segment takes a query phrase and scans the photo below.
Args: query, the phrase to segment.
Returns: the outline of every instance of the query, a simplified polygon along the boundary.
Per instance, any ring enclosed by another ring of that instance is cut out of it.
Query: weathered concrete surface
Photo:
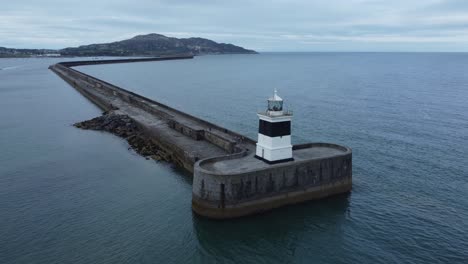
[[[290,204],[329,196],[350,191],[352,183],[352,156],[351,149],[333,144],[318,143],[295,146],[293,150],[293,161],[270,165],[257,159],[250,153],[240,153],[235,155],[205,159],[196,163],[194,176],[192,206],[197,213],[213,218],[232,218],[259,212]]]
[[[193,210],[200,215],[220,219],[237,217],[260,212],[285,205],[329,196],[350,191],[352,186],[352,156],[351,149],[333,144],[316,143],[293,146],[293,161],[270,165],[254,158],[256,141],[242,135],[136,94],[71,68],[75,66],[109,63],[115,63],[111,60],[99,61],[66,62],[53,65],[49,68],[66,81],[82,94],[109,114],[128,117],[139,127],[139,135],[143,135],[158,147],[153,148],[169,160],[191,172],[194,172],[192,206]],[[179,59],[189,59],[193,57],[174,57],[118,60],[117,63]]]
[[[251,151],[256,146],[254,141],[234,132],[149,99],[83,73],[69,67],[82,65],[103,64],[98,61],[88,61],[78,62],[57,63],[49,68],[66,81],[87,98],[105,111],[120,115],[127,115],[139,125],[148,137],[159,144],[162,150],[166,151],[175,164],[193,173],[193,164],[201,159],[233,153],[245,150]],[[141,59],[130,59],[129,62],[148,61],[156,61],[174,59],[188,59],[193,57],[163,57],[165,58]],[[112,59],[105,62],[112,63]]]

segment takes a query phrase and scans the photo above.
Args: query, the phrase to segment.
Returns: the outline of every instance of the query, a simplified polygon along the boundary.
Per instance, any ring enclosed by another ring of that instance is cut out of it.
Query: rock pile
[[[158,161],[162,160],[170,162],[172,157],[165,152],[154,142],[146,137],[141,129],[133,119],[126,115],[122,115],[109,112],[105,112],[102,116],[74,124],[75,127],[88,130],[92,130],[105,131],[126,139],[133,150],[147,159],[151,158]]]

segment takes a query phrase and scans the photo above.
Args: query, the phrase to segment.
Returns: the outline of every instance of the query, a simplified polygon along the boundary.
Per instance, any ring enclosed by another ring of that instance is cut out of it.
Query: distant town
[[[0,58],[17,57],[58,57],[62,55],[57,51],[55,50],[43,49],[17,49],[0,47]]]

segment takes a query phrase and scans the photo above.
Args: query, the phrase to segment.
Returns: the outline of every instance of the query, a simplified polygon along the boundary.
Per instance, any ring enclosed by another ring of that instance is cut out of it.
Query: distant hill
[[[198,38],[175,38],[153,33],[146,35],[139,35],[130,39],[110,43],[86,45],[74,48],[66,48],[59,51],[63,56],[152,56],[163,55],[186,54],[200,55],[205,54],[213,54],[256,53],[255,51],[245,49],[241,47],[230,44],[218,43],[208,39]]]
[[[208,39],[200,38],[175,38],[153,33],[154,34],[140,35],[136,36],[130,39],[109,43],[85,45],[83,46],[66,48],[59,50],[10,49],[0,47],[0,57],[17,56],[43,56],[54,55],[58,53],[62,56],[154,56],[165,55],[188,54],[198,55],[211,54],[255,54],[255,51],[246,49],[232,44],[218,43]]]

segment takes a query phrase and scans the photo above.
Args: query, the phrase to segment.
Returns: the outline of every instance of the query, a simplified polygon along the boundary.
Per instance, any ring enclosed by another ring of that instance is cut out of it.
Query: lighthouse
[[[268,106],[266,111],[258,113],[259,121],[258,141],[256,145],[256,153],[255,157],[264,161],[270,164],[272,164],[289,161],[293,161],[291,139],[291,128],[292,112],[283,110],[283,102],[282,98],[278,96],[276,89],[275,89],[273,97],[268,99]]]

